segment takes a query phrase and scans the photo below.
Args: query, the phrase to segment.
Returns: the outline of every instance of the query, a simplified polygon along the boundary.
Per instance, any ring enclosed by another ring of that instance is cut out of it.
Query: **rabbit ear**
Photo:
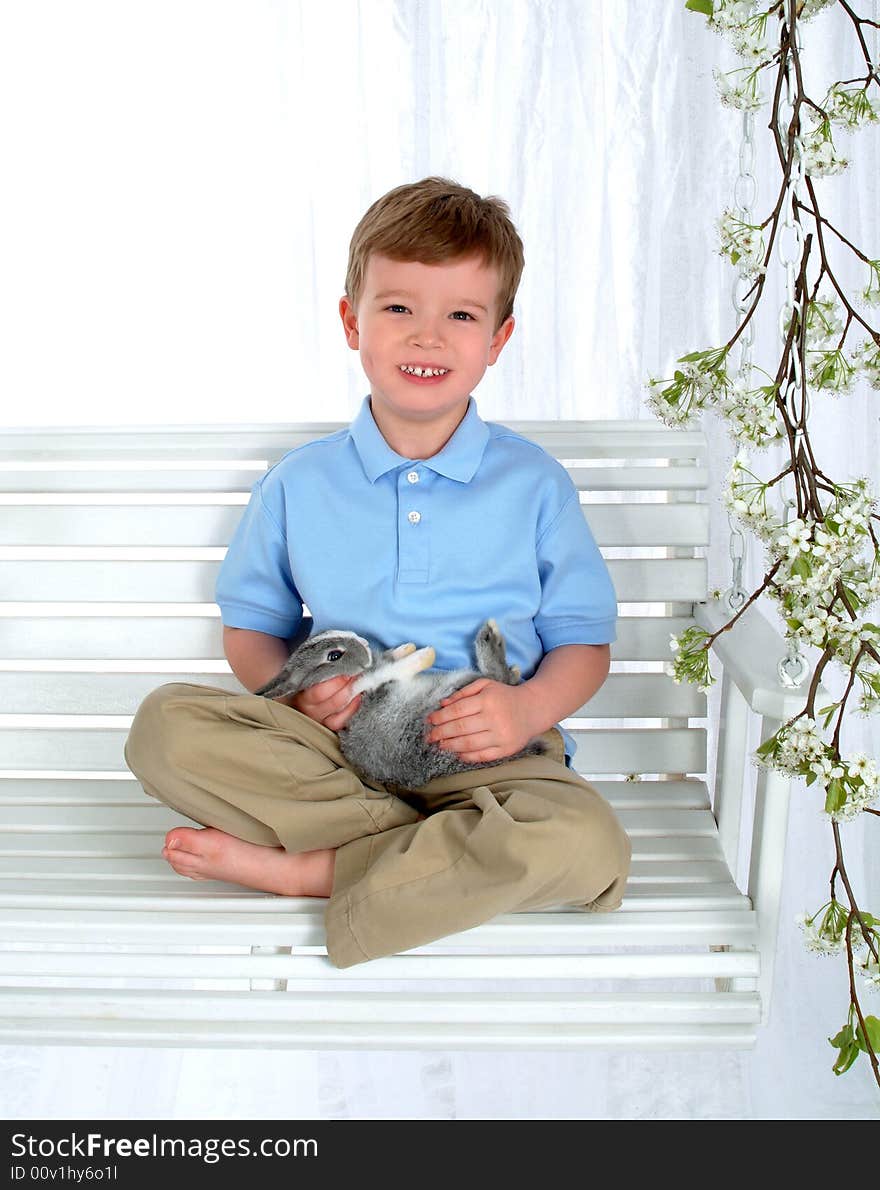
[[[287,683],[284,681],[283,674],[278,674],[269,683],[254,691],[255,694],[270,698],[280,694],[289,693],[293,693],[296,691],[287,688]]]

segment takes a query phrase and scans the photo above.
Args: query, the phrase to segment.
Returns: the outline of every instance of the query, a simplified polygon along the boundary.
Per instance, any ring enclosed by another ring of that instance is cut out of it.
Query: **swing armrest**
[[[782,722],[792,717],[805,706],[810,683],[810,672],[800,687],[790,689],[779,680],[777,664],[787,654],[787,642],[780,632],[752,604],[731,628],[717,637],[712,646],[726,673],[740,691],[751,709],[760,715]],[[733,617],[718,600],[694,603],[694,621],[708,632],[715,632]],[[830,700],[830,696],[821,683],[818,689],[819,706]]]

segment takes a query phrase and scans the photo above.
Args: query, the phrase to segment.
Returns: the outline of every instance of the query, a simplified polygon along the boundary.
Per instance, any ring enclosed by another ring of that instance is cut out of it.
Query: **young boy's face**
[[[495,332],[498,309],[498,271],[474,257],[430,265],[414,262],[398,262],[374,253],[368,260],[362,291],[356,311],[345,296],[339,306],[349,346],[359,351],[362,365],[371,383],[371,403],[375,419],[400,428],[456,426],[466,408],[468,397],[486,371],[497,359],[515,324],[512,316]],[[446,370],[440,377],[424,378],[404,372],[405,365]]]

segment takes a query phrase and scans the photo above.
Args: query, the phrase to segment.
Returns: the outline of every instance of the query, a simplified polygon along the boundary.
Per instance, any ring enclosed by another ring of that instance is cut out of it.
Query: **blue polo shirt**
[[[215,596],[226,626],[255,630],[290,640],[303,628],[304,604],[313,621],[313,633],[336,627],[356,632],[385,649],[407,641],[436,648],[436,670],[474,667],[473,637],[487,617],[495,618],[506,640],[508,663],[519,665],[524,680],[532,676],[546,652],[563,645],[613,643],[617,611],[615,591],[566,469],[541,447],[500,424],[482,421],[470,396],[466,414],[444,448],[427,460],[406,459],[389,447],[375,423],[367,395],[350,427],[291,450],[256,483],[219,573]],[[575,753],[575,741],[563,730],[567,761]]]

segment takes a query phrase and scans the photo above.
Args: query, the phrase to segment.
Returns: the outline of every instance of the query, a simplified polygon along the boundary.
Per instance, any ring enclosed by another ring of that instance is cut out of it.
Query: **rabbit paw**
[[[506,684],[515,684],[519,679],[519,671],[517,667],[508,668],[506,660],[506,650],[504,638],[496,620],[489,618],[480,628],[475,639],[475,648],[478,670],[485,676]]]
[[[397,661],[410,654],[416,651],[416,645],[412,642],[408,642],[388,650],[383,655],[383,660]]]

